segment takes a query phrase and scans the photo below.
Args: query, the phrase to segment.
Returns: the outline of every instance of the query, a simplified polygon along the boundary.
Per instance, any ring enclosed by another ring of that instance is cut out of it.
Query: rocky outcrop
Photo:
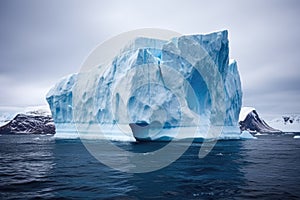
[[[246,116],[244,119],[239,121],[239,123],[241,131],[247,130],[248,131],[252,133],[257,133],[257,132],[261,133],[265,133],[274,134],[282,133],[282,131],[275,129],[270,126],[262,119],[259,116],[255,109],[252,109]],[[243,112],[243,107],[242,110]]]
[[[49,115],[44,116],[44,115],[21,114],[18,114],[9,122],[1,127],[0,128],[0,134],[55,134],[55,126],[52,117]]]

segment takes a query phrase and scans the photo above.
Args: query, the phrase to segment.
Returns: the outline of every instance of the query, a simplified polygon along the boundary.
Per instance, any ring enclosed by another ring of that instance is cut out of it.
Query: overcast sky
[[[300,113],[300,20],[300,1],[295,0],[269,1],[254,0],[244,1],[220,1],[158,0],[144,1],[140,0],[98,1],[33,0],[0,0],[0,106],[24,106],[42,104],[46,104],[45,97],[47,92],[62,76],[79,71],[81,65],[90,52],[99,44],[108,39],[123,32],[143,28],[158,28],[174,30],[183,34],[206,33],[225,29],[229,30],[230,50],[230,57],[237,60],[242,81],[243,93],[243,105],[256,107],[259,112],[267,114],[278,113]]]

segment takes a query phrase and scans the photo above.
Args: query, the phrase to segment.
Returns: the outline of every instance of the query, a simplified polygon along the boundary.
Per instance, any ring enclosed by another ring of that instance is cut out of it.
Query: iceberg
[[[73,113],[72,106],[73,98],[72,93],[75,83],[77,79],[77,74],[71,74],[63,78],[49,90],[46,96],[46,99],[49,105],[54,123],[55,123],[56,131],[55,137],[70,138],[78,138],[77,130],[73,121]]]
[[[59,81],[48,93],[46,98],[51,110],[56,128],[56,137],[78,137],[77,129],[89,131],[85,136],[96,137],[100,135],[107,139],[128,140],[167,140],[187,138],[242,138],[238,123],[242,100],[241,83],[236,60],[229,59],[229,47],[228,34],[227,30],[208,34],[186,35],[174,37],[169,40],[162,40],[153,38],[137,37],[126,45],[111,59],[106,63],[101,63],[93,69],[70,75]],[[212,127],[220,127],[221,133],[211,135],[208,131]],[[132,128],[142,124],[148,128]],[[184,134],[178,134],[179,129],[183,130]],[[225,113],[219,113],[221,109]],[[101,129],[102,134],[97,133]],[[143,129],[142,133],[137,130]]]

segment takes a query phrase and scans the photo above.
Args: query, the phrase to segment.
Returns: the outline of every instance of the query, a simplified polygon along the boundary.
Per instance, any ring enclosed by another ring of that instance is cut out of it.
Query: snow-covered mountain
[[[51,116],[51,111],[48,105],[43,105],[39,106],[34,106],[26,107],[25,106],[24,111],[23,113],[31,115],[38,115],[47,116]]]
[[[282,133],[281,130],[273,128],[270,126],[260,117],[255,108],[251,107],[242,107],[239,117],[239,122],[241,131],[247,130],[248,131],[254,133],[266,133],[273,134]]]
[[[217,118],[210,118],[211,113],[215,115],[217,108],[224,107],[225,113],[225,124],[223,134],[227,134],[228,130],[233,135],[239,136],[238,118],[241,106],[242,95],[240,78],[237,67],[237,63],[233,60],[229,60],[228,31],[222,31],[205,35],[186,35],[174,38],[167,41],[150,38],[137,38],[124,47],[109,63],[104,72],[98,67],[84,73],[69,75],[56,84],[47,94],[47,98],[57,130],[57,136],[69,130],[76,130],[72,122],[85,125],[86,130],[94,124],[110,125],[119,124],[127,125],[141,121],[150,122],[159,121],[163,128],[179,127],[183,126],[187,127],[198,126],[204,128],[198,131],[197,137],[206,137],[202,134],[213,124]],[[218,104],[218,100],[223,98],[221,94],[225,90],[223,103],[213,107],[212,103]],[[98,125],[94,130],[99,130]],[[213,94],[214,99],[210,99]]]
[[[0,134],[55,134],[55,126],[53,120],[51,116],[33,115],[23,114],[19,114],[16,116],[9,122],[5,125],[1,127],[0,128]]]
[[[300,132],[300,114],[286,114],[279,116],[275,117],[267,122],[269,123],[272,127],[282,130],[284,132]]]
[[[55,134],[55,126],[49,109],[48,106],[37,106],[33,107],[29,107],[23,108],[18,109],[20,110],[18,114],[15,113],[15,110],[10,112],[7,111],[2,113],[2,120],[3,120],[2,124],[0,128],[0,134]]]

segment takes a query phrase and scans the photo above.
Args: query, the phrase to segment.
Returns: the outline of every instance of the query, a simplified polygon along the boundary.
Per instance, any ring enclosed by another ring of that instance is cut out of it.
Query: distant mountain
[[[262,119],[260,117],[255,109],[256,108],[248,107],[243,107],[241,110],[239,118],[239,123],[241,131],[247,130],[248,131],[252,133],[264,133],[275,134],[282,133],[282,131],[277,129],[273,128],[269,125]]]
[[[5,117],[5,122],[3,126],[0,127],[0,134],[55,134],[55,126],[52,118],[48,110],[43,108],[38,108],[38,110],[36,107],[29,109],[25,109],[25,114],[17,114],[13,119],[9,120]]]
[[[300,132],[300,114],[286,114],[278,117],[276,117],[268,122],[272,127],[282,130],[284,132]]]

